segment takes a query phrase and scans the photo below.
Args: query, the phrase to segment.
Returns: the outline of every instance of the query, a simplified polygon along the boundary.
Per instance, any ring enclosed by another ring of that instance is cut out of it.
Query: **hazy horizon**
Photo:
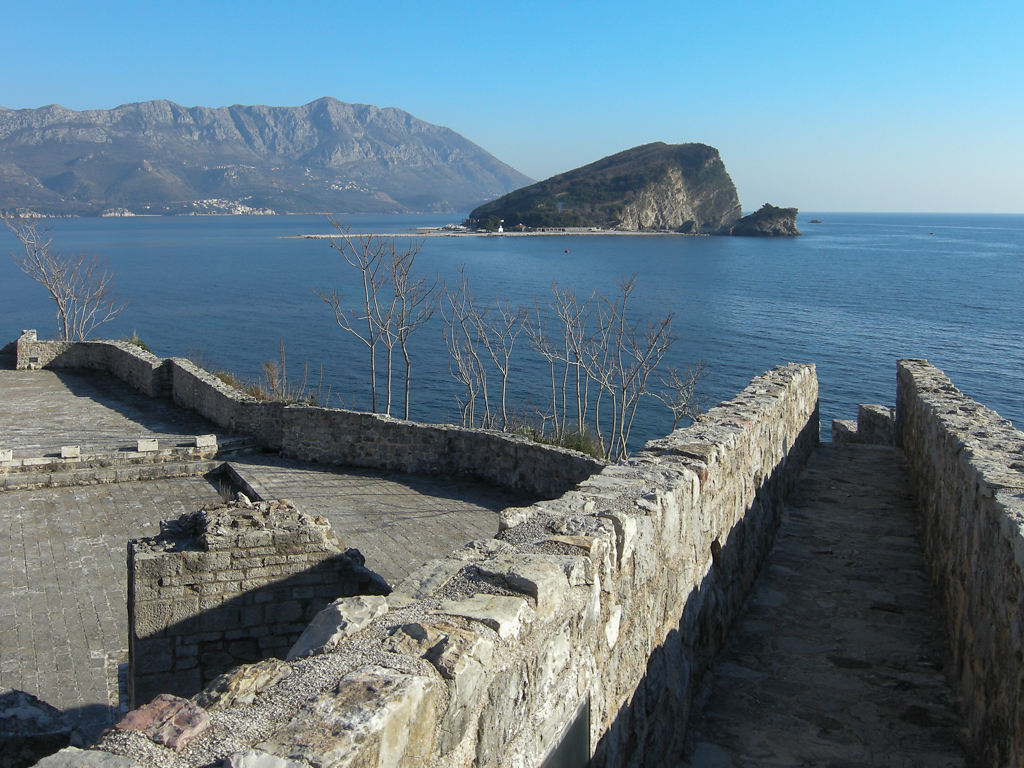
[[[968,11],[944,2],[926,8],[902,1],[868,9],[861,4],[784,2],[769,5],[648,3],[631,9],[608,3],[474,5],[460,1],[437,8],[390,3],[349,7],[318,1],[285,12],[232,1],[213,5],[186,1],[169,10],[119,1],[96,7],[50,2],[12,7],[6,15],[10,37],[0,54],[5,71],[20,73],[0,84],[0,105],[12,110],[59,104],[70,109],[107,109],[130,102],[167,99],[186,106],[249,104],[296,106],[323,96],[399,109],[459,133],[518,170],[539,180],[649,141],[707,143],[719,149],[746,212],[766,202],[814,211],[1024,213],[1024,100],[1017,97],[1024,53],[1016,38],[1024,20],[1024,7],[982,2]]]

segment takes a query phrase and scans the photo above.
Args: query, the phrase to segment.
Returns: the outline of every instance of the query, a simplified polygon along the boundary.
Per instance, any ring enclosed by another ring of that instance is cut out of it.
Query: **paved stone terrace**
[[[266,455],[251,455],[230,461],[231,465],[265,499],[286,498],[302,511],[326,517],[345,546],[358,548],[366,559],[366,565],[394,585],[425,561],[444,555],[472,540],[492,537],[498,532],[499,512],[507,507],[528,501],[501,489],[457,478],[437,478],[353,469],[340,472],[325,467],[289,461]]]
[[[912,498],[901,453],[888,447],[823,445],[807,469],[799,489],[785,511],[776,545],[745,610],[713,668],[710,695],[702,715],[691,726],[690,747],[683,765],[698,768],[825,766],[836,768],[874,766],[946,768],[966,765],[958,738],[963,727],[942,665],[948,653],[918,539]]]
[[[224,434],[211,423],[196,414],[176,407],[169,401],[149,398],[119,380],[105,374],[61,370],[17,371],[0,368],[0,447],[13,449],[15,458],[40,457],[59,453],[63,445],[80,445],[83,453],[113,452],[134,445],[138,438],[158,438],[162,448],[188,443],[191,437],[200,434]]]
[[[220,499],[220,480],[189,477],[126,483],[0,492],[0,653],[0,685],[26,691],[69,713],[87,735],[113,722],[123,690],[117,675],[127,656],[126,545],[129,538],[155,535],[162,521]],[[302,464],[282,460],[271,454],[252,454],[235,466],[267,498],[289,497],[301,510],[328,517],[346,545],[362,550],[369,566],[393,583],[426,560],[442,556],[472,539],[494,536],[500,510],[521,500],[505,491],[462,480],[409,476]],[[102,375],[62,371],[17,372],[0,368],[0,447],[14,448],[16,458],[57,453],[61,445],[80,444],[84,452],[116,451],[133,444],[138,437],[155,437],[171,442],[218,431],[199,416],[141,395],[117,380]]]

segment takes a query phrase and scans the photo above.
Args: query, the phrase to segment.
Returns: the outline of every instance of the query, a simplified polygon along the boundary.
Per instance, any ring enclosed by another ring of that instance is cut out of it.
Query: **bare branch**
[[[34,221],[3,215],[3,222],[22,244],[23,254],[19,256],[12,252],[10,257],[22,272],[45,288],[56,305],[56,314],[59,337],[64,340],[83,340],[98,326],[114,319],[124,312],[129,304],[129,300],[120,301],[113,297],[113,276],[100,259],[83,252],[65,257],[59,252],[51,252],[51,240],[45,228],[40,229]]]

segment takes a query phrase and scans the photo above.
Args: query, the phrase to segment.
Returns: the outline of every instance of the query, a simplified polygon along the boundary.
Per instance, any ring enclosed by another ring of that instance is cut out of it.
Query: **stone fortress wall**
[[[109,733],[82,765],[102,765],[112,751],[143,765],[310,766],[348,765],[501,766],[581,765],[636,766],[669,763],[678,753],[699,684],[770,547],[783,502],[818,441],[817,382],[813,366],[792,364],[770,371],[692,426],[650,443],[634,459],[590,473],[560,497],[504,512],[501,533],[422,566],[386,597],[339,598],[313,621],[282,661],[266,660],[220,678],[195,699],[206,711],[191,717],[195,739],[165,738],[171,721]],[[861,407],[862,428],[834,424],[836,438],[902,444],[921,503],[926,552],[943,598],[955,661],[980,764],[996,766],[1024,763],[1024,632],[1020,608],[1024,600],[1024,434],[957,391],[942,373],[922,360],[899,361],[896,409]],[[353,437],[342,437],[342,449],[307,442],[303,429],[321,430],[316,440],[338,439],[332,430],[362,430],[364,414],[320,418],[314,409],[273,406],[265,411],[222,389],[219,381],[172,361],[158,366],[175,398],[224,424],[245,424],[267,444],[339,461],[393,462],[406,472],[419,465],[411,446],[420,443],[448,468],[463,460],[442,456],[472,437],[455,428],[425,427],[371,417],[397,451],[394,459]],[[503,484],[520,482],[514,448],[495,451],[506,466],[485,478]],[[55,354],[71,361],[80,349]]]
[[[812,365],[788,365],[757,378],[735,398],[709,411],[699,423],[651,443],[627,463],[606,467],[556,499],[504,511],[500,534],[423,565],[385,597],[340,598],[319,615],[291,649],[285,665],[269,659],[220,678],[196,699],[210,715],[210,727],[173,756],[176,765],[205,765],[224,760],[236,767],[272,764],[272,757],[306,765],[536,766],[556,757],[565,764],[630,765],[666,764],[678,753],[700,681],[739,609],[771,544],[785,498],[818,441],[817,379]],[[98,747],[127,755],[142,764],[170,764],[171,749],[153,742],[144,729],[109,733]]]
[[[604,466],[604,462],[561,448],[539,444],[524,437],[494,431],[417,423],[371,413],[261,401],[227,384],[185,358],[162,359],[126,341],[41,342],[30,329],[17,340],[17,369],[70,368],[99,370],[111,374],[148,396],[170,398],[178,405],[195,411],[225,430],[252,436],[264,447],[297,459],[419,474],[463,475],[540,498],[553,498]]]
[[[895,426],[896,440],[903,448],[914,484],[920,512],[923,544],[942,605],[953,658],[953,675],[962,697],[979,766],[1024,765],[1024,434],[995,412],[971,400],[956,389],[943,373],[923,360],[899,361]]]

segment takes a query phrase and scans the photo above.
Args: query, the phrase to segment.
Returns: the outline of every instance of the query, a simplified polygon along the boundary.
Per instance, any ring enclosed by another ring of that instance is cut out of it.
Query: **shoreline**
[[[708,233],[683,233],[667,231],[634,231],[612,230],[595,230],[566,232],[562,231],[508,232],[460,232],[433,230],[426,231],[390,233],[384,232],[360,232],[317,234],[316,233],[280,236],[286,239],[327,239],[344,237],[348,238],[364,236],[379,237],[427,238],[440,237],[491,237],[495,238],[514,237],[564,237],[597,236],[692,237],[711,237]]]

